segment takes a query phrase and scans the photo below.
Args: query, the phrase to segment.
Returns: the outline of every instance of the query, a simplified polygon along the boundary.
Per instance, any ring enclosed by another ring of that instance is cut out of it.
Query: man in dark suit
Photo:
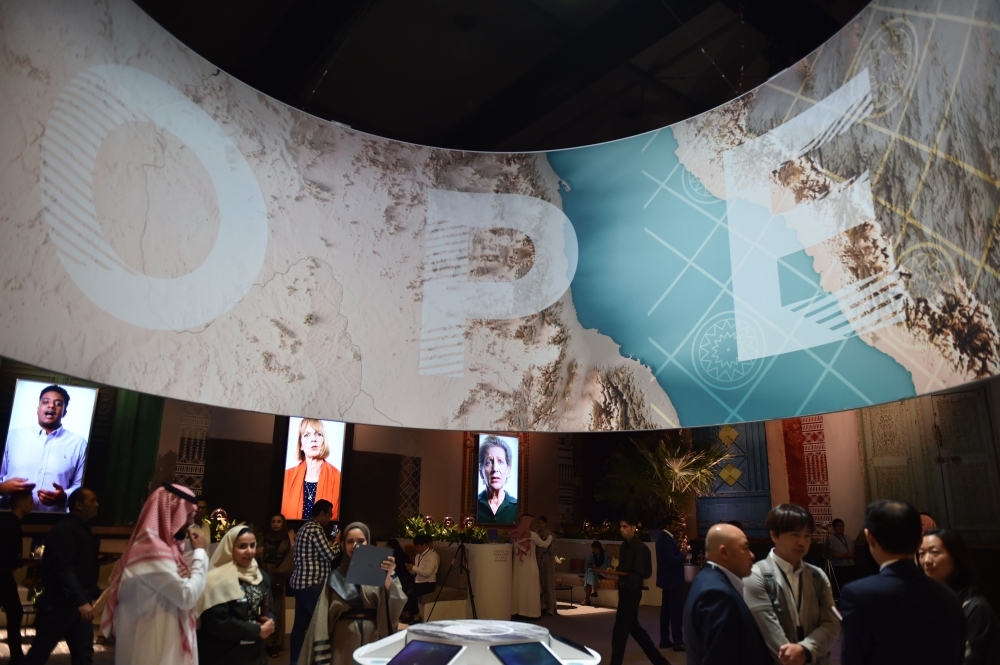
[[[686,603],[683,629],[688,665],[771,665],[773,661],[757,623],[743,599],[743,579],[751,575],[754,558],[746,536],[740,529],[730,524],[719,524],[710,528],[705,542],[707,563],[693,583]]]
[[[663,649],[672,647],[675,651],[685,651],[682,631],[684,576],[683,568],[685,560],[685,552],[691,548],[686,545],[686,550],[682,552],[676,541],[675,536],[679,528],[678,518],[676,514],[671,514],[664,521],[663,530],[656,540],[657,575],[656,586],[662,590],[662,597],[660,615],[660,631],[659,648]]]
[[[868,504],[865,520],[865,536],[873,557],[880,567],[880,573],[846,585],[842,591],[841,602],[843,643],[841,661],[844,665],[933,663],[937,665],[961,665],[964,661],[965,639],[965,621],[960,601],[950,589],[924,575],[915,563],[914,556],[921,543],[921,523],[919,514],[912,505],[902,501],[882,500]]]

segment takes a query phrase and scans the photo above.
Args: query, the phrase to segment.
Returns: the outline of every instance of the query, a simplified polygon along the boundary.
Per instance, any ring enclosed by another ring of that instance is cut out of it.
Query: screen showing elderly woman
[[[477,487],[477,516],[476,520],[478,524],[516,524],[518,517],[517,497],[510,493],[517,491],[518,469],[518,440],[516,436],[479,435],[479,454],[478,459],[479,479]]]
[[[311,519],[314,504],[322,498],[333,504],[332,520],[339,519],[341,472],[345,426],[342,422],[290,417],[281,513],[288,519]]]

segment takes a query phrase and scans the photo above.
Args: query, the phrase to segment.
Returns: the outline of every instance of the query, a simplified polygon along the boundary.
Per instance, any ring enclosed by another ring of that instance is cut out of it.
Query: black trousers
[[[77,607],[70,601],[47,601],[42,595],[36,619],[36,633],[29,652],[22,661],[23,665],[42,665],[47,662],[59,641],[65,640],[70,652],[72,665],[92,665],[94,652],[93,643],[94,634],[93,623],[82,621]]]
[[[10,650],[12,663],[17,663],[23,654],[22,649],[21,627],[24,614],[15,579],[12,572],[4,570],[0,572],[0,606],[4,610],[7,622],[8,642]]]
[[[436,588],[436,583],[431,582],[427,583],[415,583],[407,586],[404,590],[408,597],[404,610],[410,614],[415,614],[418,610],[418,601],[420,596],[433,592]],[[426,616],[421,618],[426,620]]]
[[[668,590],[662,589],[662,602],[660,612],[660,643],[667,645],[683,645],[682,623],[683,619],[683,589]]]
[[[294,590],[295,610],[293,625],[290,637],[290,663],[297,663],[299,655],[304,643],[308,628],[324,587],[325,582],[320,584]]]
[[[623,661],[626,645],[629,635],[633,637],[651,662],[657,665],[670,665],[665,657],[660,653],[647,632],[638,621],[638,612],[642,594],[641,588],[630,588],[619,586],[619,601],[612,636],[612,652],[610,665],[621,665]]]

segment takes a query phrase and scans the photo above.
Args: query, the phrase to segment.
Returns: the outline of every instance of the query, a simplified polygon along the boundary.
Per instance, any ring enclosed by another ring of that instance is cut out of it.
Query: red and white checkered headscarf
[[[147,500],[121,558],[117,563],[109,580],[110,584],[100,627],[106,637],[112,630],[114,614],[118,604],[118,594],[124,570],[134,564],[157,560],[174,561],[181,576],[187,576],[190,572],[183,558],[184,540],[176,540],[175,535],[188,524],[189,517],[197,511],[194,492],[185,487],[173,484],[170,489],[163,487],[156,489]],[[196,620],[192,611],[179,609],[178,614],[183,642],[183,649],[186,654],[193,654],[195,646],[188,637],[194,632]],[[183,498],[180,494],[189,495],[190,499]]]

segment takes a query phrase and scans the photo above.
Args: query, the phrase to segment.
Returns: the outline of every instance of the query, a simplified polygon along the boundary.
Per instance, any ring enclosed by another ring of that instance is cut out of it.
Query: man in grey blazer
[[[744,598],[758,624],[775,662],[781,665],[802,665],[806,663],[829,665],[831,648],[840,634],[840,621],[834,606],[831,584],[822,570],[805,562],[802,558],[808,553],[815,527],[812,515],[803,507],[793,504],[780,504],[769,512],[765,523],[775,546],[767,557],[754,564],[751,576],[745,580]]]

